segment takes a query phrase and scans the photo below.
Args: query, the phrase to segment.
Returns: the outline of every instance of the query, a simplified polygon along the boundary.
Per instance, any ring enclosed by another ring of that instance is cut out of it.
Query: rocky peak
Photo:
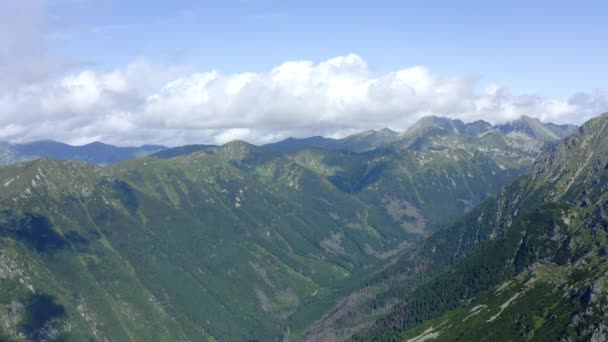
[[[478,135],[484,134],[494,129],[492,125],[485,121],[481,120],[469,123],[465,123],[458,119],[452,119],[444,117],[430,116],[422,118],[403,133],[406,136],[428,134],[434,131],[446,134],[455,134]]]
[[[561,139],[572,133],[577,127],[573,125],[560,125],[549,123],[543,123],[540,119],[527,116],[522,116],[522,117],[514,121],[499,125],[496,126],[501,132],[507,135],[521,135],[533,139],[545,141],[552,141]]]

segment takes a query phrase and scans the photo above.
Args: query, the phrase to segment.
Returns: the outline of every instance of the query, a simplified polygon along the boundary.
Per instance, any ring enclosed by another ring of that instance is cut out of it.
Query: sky
[[[506,122],[528,114],[554,123],[579,123],[608,110],[608,71],[605,60],[608,50],[608,1],[382,1],[321,1],[227,0],[220,1],[0,0],[0,140],[15,142],[52,139],[78,145],[98,140],[116,145],[218,143],[241,139],[260,144],[286,138],[319,135],[338,137],[368,129],[389,128],[402,131],[425,115],[439,115],[469,121],[482,119],[494,123]]]

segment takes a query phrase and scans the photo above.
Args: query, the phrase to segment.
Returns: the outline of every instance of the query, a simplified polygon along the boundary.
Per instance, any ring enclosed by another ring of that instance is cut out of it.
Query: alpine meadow
[[[0,0],[0,341],[330,341],[608,341],[608,99],[606,53],[608,5],[602,1],[560,2],[489,2],[313,1],[304,3],[263,0],[145,2],[137,0]]]

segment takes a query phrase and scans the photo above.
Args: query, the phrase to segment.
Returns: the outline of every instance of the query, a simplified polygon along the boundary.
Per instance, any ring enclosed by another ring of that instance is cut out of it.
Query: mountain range
[[[12,144],[5,142],[0,142],[0,166],[7,165],[39,158],[43,157],[64,160],[73,160],[84,161],[96,164],[106,165],[120,162],[152,154],[167,149],[165,146],[153,145],[145,145],[138,147],[119,147],[98,142],[95,142],[80,146],[74,146],[50,140],[42,140],[29,143],[17,144]]]
[[[74,147],[43,141],[26,148],[7,144],[0,150],[6,163],[28,159],[34,160],[0,168],[0,338],[42,340],[321,340],[344,339],[367,340],[489,339],[509,335],[513,341],[545,336],[552,338],[600,338],[605,334],[604,272],[608,169],[607,114],[581,126],[547,124],[528,117],[500,126],[428,116],[401,134],[387,129],[363,132],[343,139],[290,139],[258,147],[238,140],[221,146],[193,145],[171,148],[156,146],[121,148],[97,144]]]
[[[361,152],[388,146],[396,142],[406,139],[410,136],[433,129],[442,130],[446,133],[477,135],[495,131],[499,131],[505,135],[541,141],[551,142],[565,137],[575,129],[575,125],[558,125],[550,123],[543,123],[538,119],[525,116],[512,122],[495,126],[483,121],[466,124],[459,120],[436,117],[425,117],[405,132],[399,133],[386,128],[379,130],[371,130],[349,136],[342,139],[325,138],[320,136],[301,139],[291,138],[281,141],[264,145],[267,149],[283,152],[292,152],[303,149],[319,149],[337,151]],[[95,142],[80,146],[75,146],[51,140],[41,140],[28,143],[13,144],[0,141],[0,166],[7,165],[43,157],[55,159],[84,161],[96,164],[105,165],[113,164],[132,159],[157,154],[161,159],[191,153],[213,147],[217,145],[188,145],[171,148],[160,145],[144,145],[137,147],[119,147],[99,142]]]
[[[484,121],[478,121],[470,123],[465,123],[460,120],[434,116],[429,116],[421,119],[404,132],[399,133],[386,128],[378,130],[370,130],[341,139],[324,138],[319,136],[301,139],[291,138],[275,143],[268,144],[263,146],[277,151],[292,152],[297,150],[314,148],[318,149],[329,150],[359,152],[367,151],[405,141],[411,144],[415,142],[417,137],[427,137],[437,134],[472,136],[480,137],[486,134],[503,135],[515,140],[549,142],[561,139],[573,132],[578,127],[569,124],[561,125],[541,122],[539,119],[526,116],[514,121],[494,126]]]

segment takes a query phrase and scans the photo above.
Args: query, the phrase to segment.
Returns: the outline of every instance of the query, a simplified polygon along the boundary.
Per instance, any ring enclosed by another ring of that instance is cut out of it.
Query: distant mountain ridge
[[[292,152],[307,148],[313,148],[337,151],[348,151],[359,152],[371,150],[391,143],[400,139],[400,134],[387,128],[377,130],[370,130],[348,136],[341,139],[336,139],[317,136],[306,138],[290,138],[274,143],[265,144],[263,147],[273,150],[283,152]]]
[[[458,119],[434,116],[428,116],[422,118],[404,132],[397,132],[387,128],[376,130],[369,130],[339,139],[316,136],[305,138],[288,138],[278,142],[261,145],[266,149],[279,152],[290,153],[305,149],[317,149],[331,151],[363,152],[395,145],[403,147],[414,147],[423,140],[439,135],[453,135],[477,137],[487,134],[501,134],[520,141],[525,140],[548,143],[561,139],[573,132],[578,126],[568,124],[562,125],[541,122],[539,119],[526,116],[514,121],[494,126],[482,120],[466,123]],[[13,144],[0,141],[0,166],[8,165],[42,157],[63,160],[73,160],[84,161],[102,165],[108,165],[144,156],[152,156],[160,158],[169,158],[217,147],[217,145],[187,145],[170,148],[162,145],[144,145],[137,147],[120,147],[98,142],[93,142],[79,147],[51,140],[41,140],[29,143]]]
[[[482,120],[466,123],[458,119],[451,119],[446,117],[432,116],[427,116],[422,118],[403,132],[398,132],[385,128],[378,130],[370,130],[340,139],[325,138],[319,136],[307,138],[289,138],[278,142],[267,144],[262,146],[273,150],[285,152],[292,152],[303,149],[312,148],[337,151],[363,152],[396,144],[400,144],[404,141],[415,141],[418,136],[426,138],[430,136],[451,134],[455,135],[474,136],[478,137],[489,133],[500,134],[516,138],[521,138],[547,142],[555,141],[563,138],[575,131],[578,126],[569,124],[560,125],[551,123],[543,123],[539,119],[526,116],[508,123],[494,125]]]
[[[152,154],[167,149],[167,147],[159,145],[144,145],[137,147],[119,147],[99,142],[94,142],[80,146],[75,146],[51,140],[42,140],[29,143],[16,144],[4,143],[0,143],[0,166],[44,157],[61,160],[75,160],[88,162],[102,165],[113,164],[135,158]]]

